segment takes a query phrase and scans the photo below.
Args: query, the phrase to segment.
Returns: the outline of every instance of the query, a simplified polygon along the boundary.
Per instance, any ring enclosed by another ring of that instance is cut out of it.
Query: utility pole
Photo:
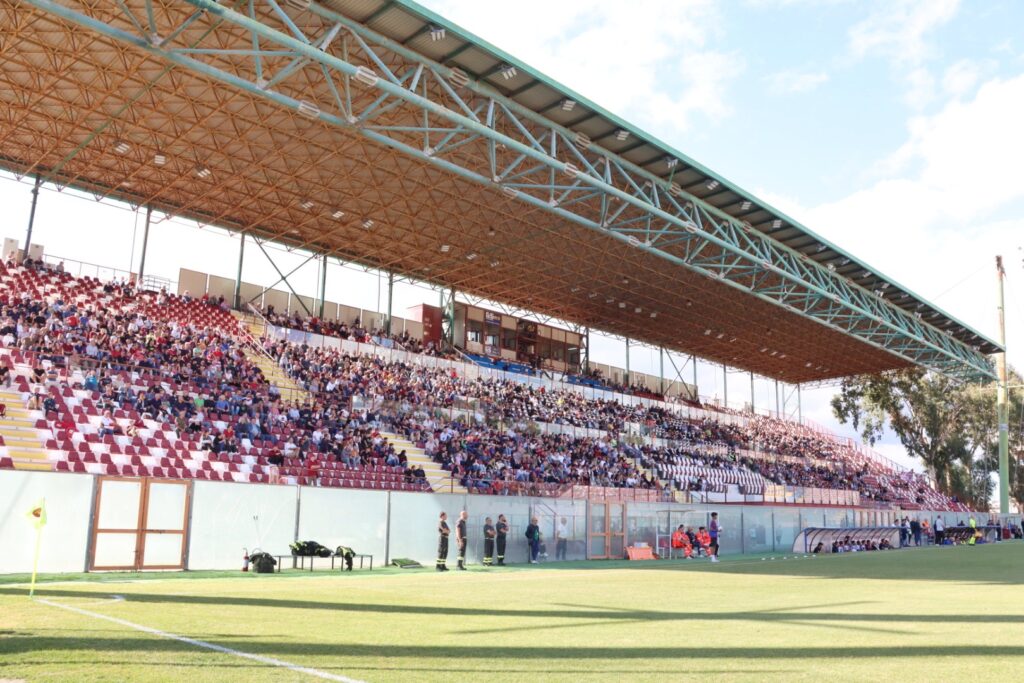
[[[1005,332],[1004,285],[1005,272],[1001,255],[996,255],[996,263],[998,290],[998,308],[999,342],[1004,351],[996,357],[998,379],[997,392],[998,455],[999,459],[999,482],[1000,514],[1009,514],[1009,481],[1008,430],[1008,386],[1005,347],[1006,343]]]

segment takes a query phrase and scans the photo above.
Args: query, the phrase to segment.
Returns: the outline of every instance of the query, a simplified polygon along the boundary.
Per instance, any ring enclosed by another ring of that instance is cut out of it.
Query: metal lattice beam
[[[888,300],[884,291],[870,291],[725,213],[670,180],[666,180],[505,97],[485,81],[433,61],[351,19],[313,2],[304,10],[287,9],[275,0],[249,0],[244,14],[210,0],[186,0],[199,11],[217,19],[199,45],[189,42],[197,27],[160,24],[164,16],[147,3],[145,20],[120,3],[124,17],[105,21],[52,0],[26,0],[30,4],[117,41],[271,103],[285,111],[346,130],[385,147],[615,240],[625,250],[659,258],[916,364],[957,377],[994,376],[989,360],[977,349],[959,341]],[[193,11],[186,23],[199,23]],[[249,47],[239,48],[240,35]]]

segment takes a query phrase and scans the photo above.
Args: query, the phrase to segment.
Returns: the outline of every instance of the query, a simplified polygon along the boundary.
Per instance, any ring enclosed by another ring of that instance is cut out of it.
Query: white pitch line
[[[163,631],[110,616],[36,597],[37,602],[83,615],[104,620],[156,636],[174,640],[195,646],[243,658],[305,674],[318,678],[345,683],[364,683],[359,680],[290,663],[282,660],[244,652],[223,646]]]
[[[125,597],[122,595],[111,595],[109,599],[96,600],[78,603],[79,606],[86,605],[108,605],[119,602],[125,601]],[[0,683],[3,683],[1,679]]]

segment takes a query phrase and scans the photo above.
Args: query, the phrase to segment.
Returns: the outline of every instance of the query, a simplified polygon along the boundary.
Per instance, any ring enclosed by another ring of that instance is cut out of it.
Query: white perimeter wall
[[[297,501],[298,487],[201,481],[194,481],[189,548],[187,567],[191,569],[220,569],[241,568],[244,548],[259,548],[272,553],[288,552],[288,546],[294,540],[298,512]]]
[[[436,557],[438,515],[447,511],[451,528],[461,509],[468,511],[468,562],[479,563],[483,555],[482,528],[485,518],[505,514],[511,524],[507,555],[509,562],[524,562],[527,550],[523,532],[531,516],[538,516],[546,540],[551,541],[557,520],[565,517],[570,529],[569,560],[585,558],[589,510],[586,501],[500,496],[437,494],[193,481],[187,565],[189,569],[241,569],[243,550],[259,548],[274,554],[289,554],[289,544],[296,540],[314,540],[332,548],[344,544],[363,554],[372,554],[378,567],[389,558],[411,558],[431,567]],[[25,514],[42,498],[46,499],[48,523],[44,528],[39,570],[46,573],[79,572],[86,569],[95,477],[81,474],[1,470],[0,481],[0,573],[31,572],[36,530]],[[809,526],[853,526],[865,523],[864,511],[798,506],[687,505],[646,503],[628,505],[628,539],[655,544],[657,529],[681,523],[703,525],[712,509],[720,510],[724,526],[723,555],[789,549],[799,529]],[[453,537],[448,561],[454,565],[456,550]],[[918,512],[910,514],[933,520],[937,513]],[[554,557],[554,543],[549,544],[548,553]],[[1019,524],[1019,514],[1008,517]]]
[[[31,573],[36,539],[36,529],[26,515],[44,496],[49,523],[44,527],[39,562],[39,572],[80,572],[85,570],[94,479],[92,476],[67,473],[3,470],[0,474],[0,573]]]

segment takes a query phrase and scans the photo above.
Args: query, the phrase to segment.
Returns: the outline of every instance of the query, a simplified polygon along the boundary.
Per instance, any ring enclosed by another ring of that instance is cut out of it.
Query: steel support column
[[[659,390],[663,397],[665,393],[665,383],[664,360],[664,347],[659,347]]]
[[[692,396],[693,400],[698,401],[699,399],[699,395],[697,377],[698,379],[697,363],[697,359],[695,355],[691,355],[691,360],[693,368],[693,389]]]
[[[22,260],[23,263],[28,258],[32,235],[36,211],[39,192],[42,179],[42,175],[37,173],[35,179],[33,187],[31,191],[32,195],[32,199],[26,237],[26,241],[23,249]]]
[[[776,403],[776,417],[782,420],[783,416],[783,411],[782,406],[780,402],[779,383],[777,379],[774,382],[775,393]]]
[[[754,377],[753,372],[750,372],[751,404],[751,413],[755,413],[755,381]]]
[[[138,280],[137,284],[141,289],[145,274],[145,266],[147,253],[149,232],[151,223],[152,207],[147,205],[146,210],[143,240],[138,275]]]
[[[388,276],[387,303],[385,322],[385,331],[389,336],[392,332],[392,317],[394,285],[395,281],[393,272],[389,271]]]
[[[245,233],[241,233],[240,238],[238,264],[234,289],[233,306],[236,310],[241,310],[242,306],[241,297],[242,275],[244,252],[246,237]]]
[[[323,320],[325,309],[326,281],[328,260],[327,253],[321,255],[321,269],[319,287],[318,317]]]
[[[803,425],[802,414],[801,386],[799,383],[797,386],[797,400],[798,422]]]
[[[625,366],[624,385],[627,387],[631,386],[630,376],[631,378],[630,357],[630,341],[629,337],[625,337]]]
[[[455,345],[455,303],[456,289],[453,287],[447,290],[441,289],[439,293],[440,299],[440,307],[442,311],[442,339],[449,349]]]
[[[728,409],[728,374],[727,367],[723,362],[722,366],[723,376],[723,406]]]
[[[584,328],[583,342],[582,346],[584,347],[582,350],[584,354],[582,358],[583,362],[584,372],[589,375],[590,369],[589,347],[590,335],[590,330],[589,326]]]

